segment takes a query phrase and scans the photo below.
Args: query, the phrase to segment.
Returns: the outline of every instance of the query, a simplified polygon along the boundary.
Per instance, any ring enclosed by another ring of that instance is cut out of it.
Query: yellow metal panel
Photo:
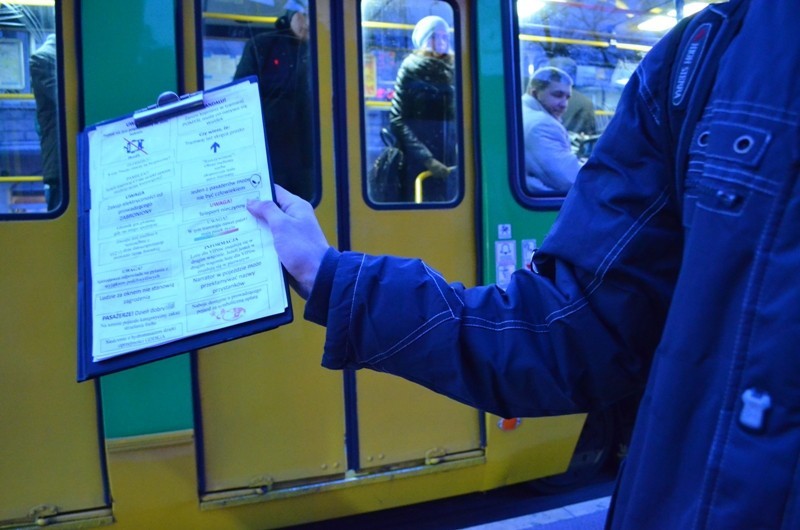
[[[207,484],[208,491],[261,485],[345,472],[343,443],[344,437],[343,406],[340,374],[322,370],[319,366],[320,345],[324,340],[323,329],[300,320],[286,327],[205,350],[199,354],[200,383]],[[295,307],[302,307],[302,301],[294,298]]]
[[[0,222],[0,243],[3,255],[3,273],[0,277],[0,292],[4,301],[0,305],[0,490],[0,521],[26,516],[34,506],[46,504],[58,506],[59,511],[82,510],[103,506],[104,500],[94,386],[90,383],[76,384],[76,280],[76,210],[74,199],[65,214],[53,221]],[[65,95],[67,110],[70,196],[75,198],[77,103],[73,2],[63,2],[64,22]]]
[[[428,453],[437,454],[442,453],[450,454],[473,450],[480,447],[479,417],[478,411],[393,376],[379,373],[363,372],[358,375],[358,404],[361,465],[365,468],[378,467],[396,463],[424,459]]]
[[[177,445],[115,452],[107,454],[114,495],[114,530],[169,529],[214,530],[265,530],[395,507],[477,491],[481,486],[483,466],[475,465],[447,468],[442,466],[440,472],[417,475],[401,479],[395,474],[383,478],[351,479],[333,488],[311,488],[307,494],[253,502],[216,509],[199,509],[195,486],[194,446],[190,443]]]
[[[207,491],[253,486],[342,474],[346,471],[344,444],[344,420],[341,373],[323,370],[319,365],[325,329],[302,320],[304,302],[293,293],[292,303],[295,315],[294,323],[278,329],[204,350],[198,356],[207,485]],[[319,48],[320,105],[323,189],[322,200],[316,211],[331,244],[336,242],[336,224],[332,140],[332,115],[330,106],[325,103],[331,101],[330,58],[330,15],[325,4],[320,2],[317,6],[316,30]]]
[[[533,418],[522,418],[518,426],[514,430],[504,431],[498,428],[499,417],[492,415],[486,415],[487,449],[487,459],[488,463],[485,477],[484,490],[556,474],[566,471],[585,420],[585,413],[564,416]]]
[[[532,478],[551,474],[565,469],[585,415],[573,415],[554,418],[524,419],[517,430],[502,433],[494,427],[498,417],[487,416],[489,436],[489,463],[483,463],[483,459],[430,466],[421,472],[416,469],[373,476],[348,478],[327,484],[310,485],[301,493],[275,491],[246,499],[229,498],[228,504],[220,502],[198,508],[196,492],[194,450],[190,437],[183,434],[168,436],[160,444],[152,439],[109,442],[108,462],[115,499],[114,506],[115,530],[138,530],[144,528],[190,528],[194,530],[264,530],[385,509],[493,488],[518,481],[520,477]]]

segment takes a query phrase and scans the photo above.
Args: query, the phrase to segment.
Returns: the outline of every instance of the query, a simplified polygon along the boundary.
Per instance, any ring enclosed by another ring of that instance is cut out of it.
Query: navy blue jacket
[[[795,0],[753,0],[750,5],[736,1],[712,6],[655,45],[627,86],[615,116],[578,177],[551,232],[534,259],[539,274],[524,270],[515,273],[506,291],[492,286],[468,288],[447,281],[420,261],[329,250],[306,308],[306,317],[327,326],[323,365],[330,368],[369,368],[396,374],[460,401],[505,417],[571,413],[611,403],[647,382],[629,453],[609,515],[609,527],[631,529],[800,529],[800,211],[800,59]],[[719,43],[712,20],[725,20],[734,9],[748,9],[739,29],[721,45],[719,57],[704,62]],[[705,69],[717,67],[710,90],[700,90]],[[699,112],[682,128],[679,116],[695,107]],[[685,157],[674,156],[681,137],[685,138]]]

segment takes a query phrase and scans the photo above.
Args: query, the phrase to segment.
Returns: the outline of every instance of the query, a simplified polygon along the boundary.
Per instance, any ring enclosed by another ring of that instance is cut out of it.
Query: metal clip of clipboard
[[[133,116],[135,125],[137,128],[146,126],[161,121],[167,120],[173,117],[199,109],[204,107],[203,91],[180,96],[173,92],[165,92],[160,94],[155,105],[148,106],[147,108],[134,112]]]

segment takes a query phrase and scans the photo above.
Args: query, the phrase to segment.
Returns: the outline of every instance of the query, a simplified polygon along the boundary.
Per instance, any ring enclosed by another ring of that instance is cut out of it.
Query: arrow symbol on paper
[[[221,146],[216,142],[214,142],[211,147],[212,151],[213,150],[215,154],[217,151]]]

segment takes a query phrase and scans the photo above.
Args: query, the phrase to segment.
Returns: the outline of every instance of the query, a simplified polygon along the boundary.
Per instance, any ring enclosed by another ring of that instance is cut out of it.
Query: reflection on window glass
[[[56,41],[56,16],[53,2],[38,2],[33,6],[0,1],[0,121],[3,125],[0,135],[0,214],[37,214],[57,210],[64,199],[65,175],[62,169],[60,150],[61,126],[58,107],[58,75]]]
[[[655,43],[677,20],[672,1],[661,0],[634,0],[623,3],[600,0],[561,2],[542,0],[516,0],[518,18],[522,130],[524,161],[521,189],[534,196],[553,196],[564,195],[574,180],[580,166],[585,162],[616,109],[622,90],[638,64]],[[689,14],[703,7],[706,3],[686,2],[683,14]]]
[[[209,89],[248,76],[256,76],[258,80],[262,111],[274,181],[311,202],[317,197],[317,159],[314,138],[318,127],[314,120],[311,42],[311,24],[308,0],[209,0],[204,2],[203,23],[203,89]]]
[[[453,6],[445,2],[425,0],[366,0],[361,2],[366,162],[367,172],[367,195],[374,203],[445,203],[454,201],[458,196],[460,181],[458,162],[458,119],[456,90],[457,76]]]

